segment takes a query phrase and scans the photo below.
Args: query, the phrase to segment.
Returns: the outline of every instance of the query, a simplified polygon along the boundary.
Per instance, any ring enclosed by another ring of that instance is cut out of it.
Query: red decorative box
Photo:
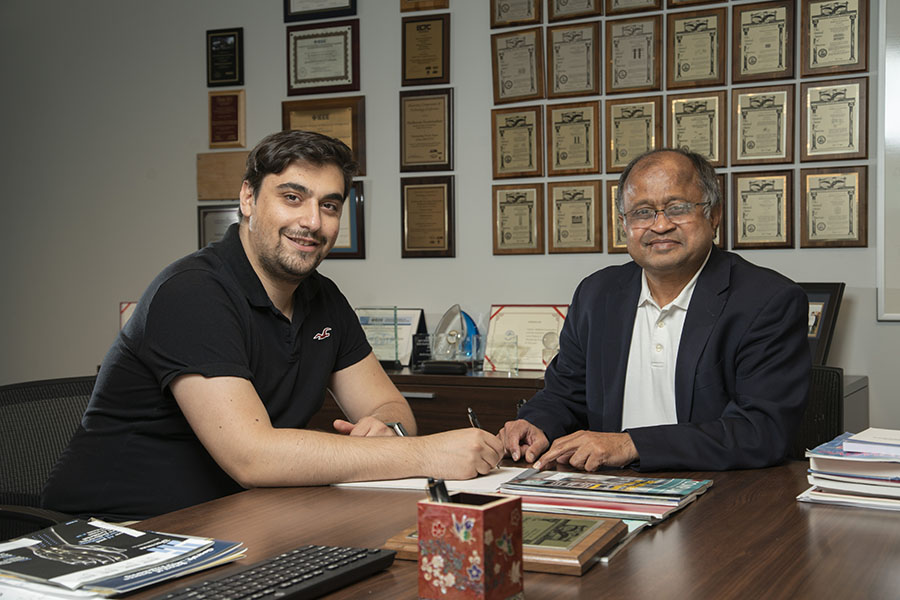
[[[450,496],[451,502],[419,501],[417,521],[419,557],[418,590],[419,598],[434,600],[511,600],[524,599],[523,581],[522,528],[521,498],[490,494],[457,493]]]

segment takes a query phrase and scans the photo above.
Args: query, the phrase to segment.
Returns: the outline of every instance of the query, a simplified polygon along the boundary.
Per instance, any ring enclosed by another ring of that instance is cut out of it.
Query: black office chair
[[[0,386],[0,540],[5,540],[35,531],[72,517],[65,514],[40,508],[40,494],[53,466],[76,430],[90,398],[96,375],[29,382]]]
[[[806,451],[833,439],[843,432],[843,369],[836,367],[814,365],[811,372],[808,402],[804,416],[789,454],[790,458],[803,459]]]

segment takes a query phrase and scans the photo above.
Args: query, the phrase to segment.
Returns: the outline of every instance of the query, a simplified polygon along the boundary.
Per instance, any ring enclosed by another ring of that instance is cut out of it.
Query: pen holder
[[[523,585],[522,517],[521,498],[491,494],[463,493],[450,494],[450,502],[419,501],[417,518],[418,538],[418,598],[436,600],[473,599],[486,600],[503,600],[524,598]]]

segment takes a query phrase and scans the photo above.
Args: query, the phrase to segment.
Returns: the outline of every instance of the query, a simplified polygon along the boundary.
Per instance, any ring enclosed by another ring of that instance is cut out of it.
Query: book
[[[617,502],[613,500],[583,498],[574,496],[570,497],[549,496],[522,490],[518,492],[522,499],[522,506],[524,510],[530,510],[554,513],[651,521],[655,522],[664,520],[671,514],[692,501],[697,496],[692,496],[689,500],[679,505],[656,504],[625,502]]]
[[[623,540],[630,539],[645,523],[630,527],[620,519],[614,519],[552,514],[523,510],[522,518],[523,540],[523,570],[580,576],[607,555],[615,551]],[[418,560],[418,539],[416,526],[412,526],[389,538],[383,547],[397,552],[396,559]]]
[[[845,432],[832,440],[822,444],[811,450],[807,450],[805,455],[810,461],[810,469],[817,472],[853,476],[862,476],[900,480],[900,457],[870,452],[852,452],[844,450],[844,441],[854,434]]]
[[[838,478],[810,473],[808,476],[808,482],[817,488],[826,491],[840,491],[871,496],[900,498],[900,486],[894,485],[869,482],[865,483],[847,481],[847,478]]]
[[[808,489],[797,496],[797,500],[803,502],[817,503],[856,507],[872,508],[886,510],[900,510],[900,499],[870,496],[844,492],[823,490],[815,486]]]
[[[61,590],[79,590],[106,596],[119,594],[191,572],[240,558],[245,552],[241,544],[199,537],[141,531],[96,520],[74,519],[0,544],[0,590],[11,585],[10,578],[37,585],[54,586]]]
[[[501,492],[516,494],[521,491],[535,492],[548,496],[572,496],[584,498],[604,499],[627,503],[640,503],[677,506],[706,491],[713,484],[712,480],[698,480],[675,478],[652,478],[617,476],[588,473],[575,473],[529,469],[499,486]]]
[[[849,436],[843,442],[843,448],[845,452],[863,452],[878,453],[892,456],[900,458],[900,430],[896,430],[870,427],[863,431]]]

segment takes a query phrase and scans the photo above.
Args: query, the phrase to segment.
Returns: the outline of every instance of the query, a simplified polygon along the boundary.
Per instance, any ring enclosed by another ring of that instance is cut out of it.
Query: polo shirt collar
[[[676,297],[665,307],[657,307],[661,309],[670,308],[678,308],[687,311],[693,291],[700,275],[708,261],[712,251],[712,247],[703,262],[697,271]],[[651,295],[647,281],[646,273],[642,268],[641,275],[641,292],[638,301],[638,307],[642,306],[648,303],[656,304]]]

